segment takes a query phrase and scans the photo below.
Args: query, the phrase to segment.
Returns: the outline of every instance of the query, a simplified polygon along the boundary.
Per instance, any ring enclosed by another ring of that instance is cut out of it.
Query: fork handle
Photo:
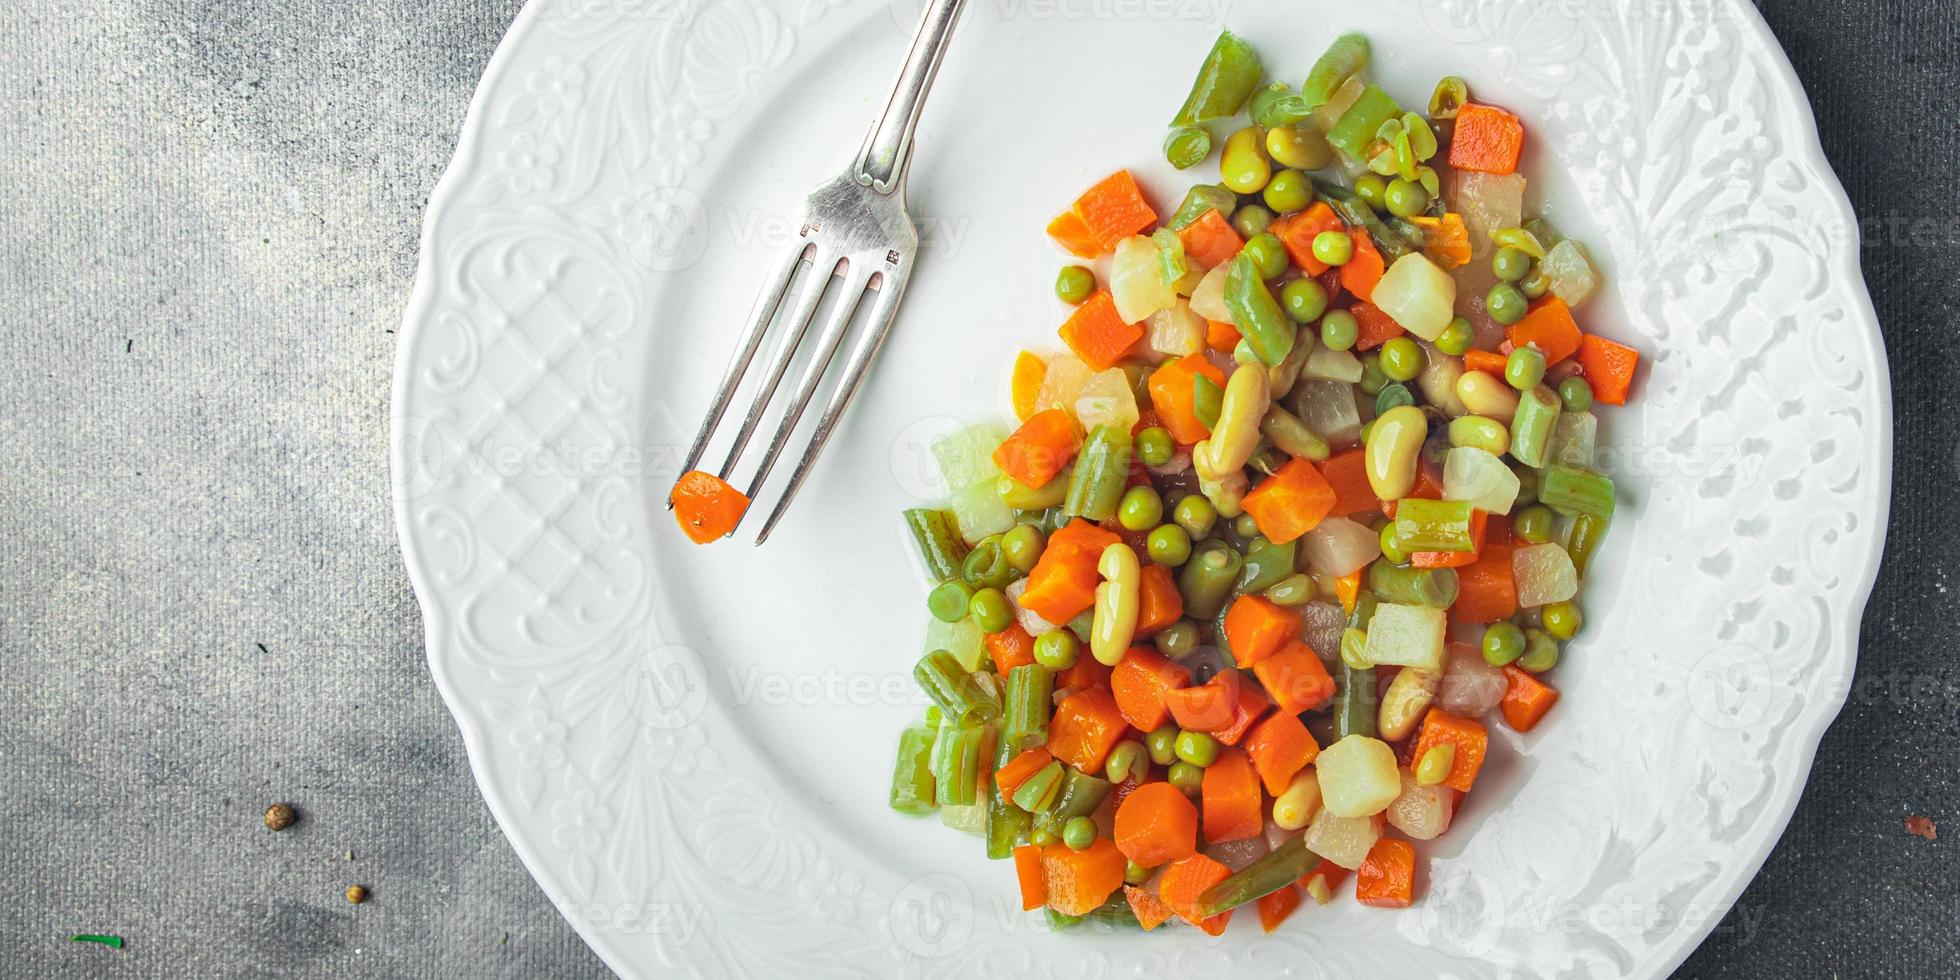
[[[928,0],[904,64],[881,115],[868,134],[850,172],[859,184],[873,189],[881,194],[889,194],[902,185],[909,159],[914,129],[943,55],[951,39],[965,0]]]

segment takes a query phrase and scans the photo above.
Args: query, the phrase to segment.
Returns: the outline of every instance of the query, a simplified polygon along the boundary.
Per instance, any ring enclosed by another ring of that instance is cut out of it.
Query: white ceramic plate
[[[425,614],[430,662],[496,817],[546,892],[611,966],[629,976],[744,975],[792,965],[799,975],[1192,975],[1228,967],[1255,975],[1662,976],[1730,907],[1786,824],[1819,738],[1845,693],[1886,520],[1891,442],[1888,382],[1848,207],[1818,148],[1808,105],[1783,55],[1745,2],[1391,1],[1360,5],[1239,4],[1226,19],[1296,80],[1337,30],[1362,29],[1376,40],[1379,77],[1412,103],[1448,72],[1527,118],[1534,196],[1563,228],[1590,243],[1614,286],[1585,309],[1587,327],[1635,344],[1646,356],[1635,405],[1604,416],[1624,510],[1587,589],[1592,620],[1558,675],[1565,700],[1529,739],[1495,727],[1494,759],[1451,834],[1427,850],[1418,908],[1386,913],[1342,900],[1261,936],[1248,912],[1218,941],[1185,929],[1138,935],[1052,934],[1017,905],[1010,865],[984,861],[978,841],[884,808],[894,736],[920,709],[908,677],[926,615],[896,513],[936,493],[925,442],[956,418],[1004,417],[1004,373],[1012,348],[1056,344],[1046,217],[1109,169],[1134,167],[1167,208],[1187,184],[1158,163],[1157,143],[1222,15],[1202,0],[1020,0],[972,4],[922,124],[911,190],[927,245],[892,344],[787,523],[767,548],[688,546],[660,506],[767,252],[791,235],[790,208],[854,149],[908,42],[917,0],[538,0],[526,6],[483,81],[452,166],[433,201],[395,382],[393,456],[403,548]]]

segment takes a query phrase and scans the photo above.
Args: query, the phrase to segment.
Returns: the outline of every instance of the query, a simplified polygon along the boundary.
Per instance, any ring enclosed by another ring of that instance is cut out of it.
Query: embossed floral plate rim
[[[642,724],[655,734],[623,740],[608,737],[622,721],[600,709],[581,716],[562,692],[580,693],[579,671],[611,656],[595,647],[569,652],[542,640],[526,650],[495,649],[469,636],[472,605],[491,593],[482,576],[498,571],[496,561],[475,569],[476,577],[459,572],[498,550],[483,526],[445,514],[439,503],[460,515],[472,500],[529,504],[517,482],[469,475],[425,485],[431,473],[457,474],[426,464],[423,453],[453,453],[464,422],[504,419],[541,437],[552,427],[523,420],[524,398],[470,402],[469,369],[479,370],[508,325],[465,323],[471,313],[459,300],[482,292],[466,283],[459,260],[496,229],[484,226],[485,176],[503,181],[496,193],[530,201],[540,226],[562,234],[562,225],[604,225],[605,217],[553,215],[549,184],[555,168],[567,166],[567,150],[545,141],[515,141],[506,130],[520,128],[520,120],[577,112],[579,85],[596,81],[560,56],[603,44],[609,17],[653,6],[615,1],[610,6],[575,0],[539,1],[524,8],[483,78],[464,128],[457,156],[431,200],[424,231],[421,266],[403,331],[395,381],[391,453],[396,475],[397,516],[406,561],[424,613],[431,670],[464,735],[473,768],[494,815],[541,886],[609,965],[625,975],[649,975],[681,962],[705,972],[741,973],[744,953],[710,939],[694,946],[653,925],[634,931],[596,920],[586,910],[596,903],[617,911],[635,887],[601,866],[607,852],[586,846],[595,835],[642,832],[654,837],[672,832],[663,825],[633,826],[638,811],[614,804],[604,773],[635,784],[655,780],[723,798],[753,800],[769,792],[732,775],[738,772],[767,772],[741,737],[680,745],[691,761],[681,764],[671,742],[686,741],[661,728],[659,718],[624,719],[629,727]],[[1814,598],[1823,619],[1816,648],[1805,662],[1805,686],[1787,691],[1789,703],[1774,703],[1752,687],[1746,707],[1785,712],[1775,720],[1776,746],[1757,750],[1771,774],[1753,796],[1739,790],[1749,818],[1722,811],[1724,789],[1714,788],[1701,818],[1747,836],[1707,870],[1669,877],[1691,892],[1688,899],[1721,910],[1733,902],[1767,854],[1795,804],[1818,741],[1845,695],[1854,659],[1858,619],[1875,576],[1889,496],[1891,429],[1889,391],[1875,317],[1860,279],[1855,235],[1833,236],[1841,229],[1855,229],[1847,202],[1820,150],[1808,105],[1786,59],[1755,12],[1742,3],[1717,3],[1699,8],[1721,12],[1720,26],[1688,41],[1669,37],[1658,52],[1667,76],[1693,77],[1714,89],[1733,82],[1735,66],[1718,69],[1695,58],[1711,46],[1724,55],[1728,43],[1741,43],[1740,61],[1763,72],[1764,95],[1784,114],[1780,127],[1761,138],[1767,198],[1809,196],[1814,213],[1799,216],[1736,212],[1734,238],[1748,243],[1758,217],[1784,239],[1801,239],[1806,231],[1822,233],[1824,242],[1798,242],[1823,274],[1815,292],[1803,298],[1831,305],[1835,336],[1851,341],[1846,347],[1802,350],[1806,364],[1822,375],[1834,372],[1862,380],[1849,423],[1836,414],[1827,419],[1834,444],[1849,437],[1857,446],[1841,503],[1856,525],[1825,528],[1835,548],[1820,556],[1803,555],[1769,570],[1802,579],[1822,564],[1839,570]],[[782,832],[783,868],[749,863],[716,848],[726,845],[698,833],[693,840],[668,839],[647,849],[673,851],[669,864],[656,867],[655,876],[667,888],[691,872],[678,859],[704,855],[740,869],[743,882],[798,888],[814,875],[836,879],[809,899],[814,910],[836,917],[801,935],[792,923],[778,939],[784,954],[810,954],[813,974],[845,974],[864,968],[862,954],[899,956],[893,969],[922,975],[947,970],[894,913],[904,890],[883,879],[867,883],[852,871],[810,857],[825,828]],[[1440,878],[1432,883],[1425,911],[1402,920],[1368,919],[1372,935],[1403,938],[1461,956],[1466,975],[1486,966],[1495,973],[1533,972],[1534,955],[1568,952],[1574,943],[1525,932],[1513,935],[1508,919],[1500,929],[1457,933],[1463,897],[1503,883],[1459,877]],[[700,32],[656,39],[641,55],[680,62],[685,41],[735,30],[750,56],[788,57],[787,32],[804,31],[809,37],[840,44],[835,4],[717,2],[674,4]],[[569,373],[574,363],[586,387],[562,391],[526,389],[548,403],[554,397],[577,406],[572,424],[593,423],[594,439],[607,441],[604,413],[632,400],[633,360],[598,342],[613,328],[601,324],[597,337],[544,335],[523,341],[517,375],[524,356],[553,367],[544,374]],[[1302,949],[1330,957],[1339,950],[1302,935],[1249,940],[1236,928],[1223,946],[1132,944],[1115,955],[1148,957],[1191,970],[1219,962],[1205,956],[1228,955],[1256,965],[1269,953],[1289,956]],[[1716,921],[1706,916],[1698,925],[1669,927],[1630,952],[1627,944],[1642,941],[1639,933],[1600,931],[1580,938],[1616,946],[1619,954],[1595,953],[1624,974],[1657,975],[1679,963]],[[1524,8],[1444,1],[1433,5],[1423,26],[1449,43],[1468,44],[1543,25],[1522,24],[1510,11]],[[615,580],[658,590],[649,568],[626,547],[612,547],[593,526],[567,531],[552,524],[574,518],[571,504],[552,516],[550,507],[535,507],[536,521],[502,521],[505,531],[536,526],[540,535],[567,533],[594,537],[600,546],[587,549]],[[704,114],[737,110],[743,83],[732,84],[696,59],[687,61],[685,81]],[[1731,381],[1747,395],[1747,373],[1661,362],[1645,386],[1660,401],[1663,377],[1689,392]],[[1635,828],[1632,837],[1611,836],[1599,851],[1588,851],[1595,879],[1631,873],[1639,866],[1646,828]],[[694,119],[678,111],[664,122],[680,134],[656,178],[684,184],[685,168],[701,156],[724,152],[690,137]],[[616,505],[620,494],[645,494],[645,488],[601,480],[581,485],[564,499],[595,510]],[[1751,356],[1765,363],[1789,355],[1791,343],[1816,343],[1815,334],[1773,330]],[[974,942],[997,945],[1005,963],[1028,955],[1040,936],[976,936]],[[1692,558],[1698,566],[1727,567],[1773,556],[1709,548]],[[632,636],[627,655],[658,660],[670,649],[657,629]],[[1617,147],[1604,142],[1586,148],[1595,158],[1559,160],[1576,171],[1598,176]],[[1680,570],[1659,569],[1647,583],[1650,606],[1678,585]],[[1534,76],[1531,66],[1511,65],[1526,90],[1539,83],[1555,91],[1572,78]],[[627,778],[621,767],[638,752],[658,760],[656,775]],[[1747,650],[1724,662],[1714,655],[1725,669],[1772,672],[1775,664],[1751,661]],[[1634,314],[1647,327],[1668,331],[1670,315],[1658,306]],[[859,26],[886,18],[883,5],[857,5],[849,11]],[[640,597],[629,588],[612,598],[633,611],[620,617],[644,616]],[[1752,256],[1718,249],[1713,255],[1692,254],[1713,263],[1746,263]],[[1719,622],[1747,637],[1751,623],[1724,609]],[[1729,736],[1749,735],[1750,725],[1739,731],[1718,731],[1713,738],[1738,751],[1748,750]],[[590,609],[555,609],[574,621],[604,616]],[[1690,449],[1701,447],[1701,432],[1669,433]],[[1670,337],[1677,343],[1747,340],[1742,337],[1709,338],[1696,335]],[[1088,957],[1097,944],[1073,941],[1062,949]],[[465,335],[489,339],[448,347],[436,341]],[[539,781],[563,768],[562,785],[547,790]],[[1427,39],[1415,38],[1382,37],[1384,49]],[[1083,969],[1111,969],[1114,961],[1082,959]],[[1692,706],[1693,691],[1675,690],[1677,707]],[[1620,119],[1578,120],[1573,129],[1604,123],[1607,130]],[[1515,943],[1528,947],[1508,960],[1500,953]],[[1611,893],[1610,882],[1595,893],[1580,889],[1598,900]],[[1690,285],[1692,277],[1684,273],[1667,284]],[[1842,475],[1820,466],[1819,481]],[[519,274],[565,271],[512,268]],[[1694,605],[1693,596],[1675,596],[1683,605]],[[1588,732],[1577,728],[1569,734],[1582,741]],[[1741,432],[1723,436],[1747,444]],[[1596,758],[1612,757],[1582,744]],[[1740,153],[1758,145],[1744,139]],[[1691,92],[1670,104],[1702,96]],[[501,137],[497,153],[486,148]],[[1682,531],[1708,532],[1710,525]],[[1629,34],[1642,25],[1626,22]],[[476,212],[474,223],[459,220]],[[1501,828],[1518,833],[1514,822]],[[1520,863],[1528,873],[1543,871]]]

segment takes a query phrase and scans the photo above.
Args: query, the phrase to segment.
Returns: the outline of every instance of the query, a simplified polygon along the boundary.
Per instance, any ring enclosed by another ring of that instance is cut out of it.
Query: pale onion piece
[[[1518,174],[1496,175],[1467,171],[1457,171],[1453,190],[1445,194],[1463,216],[1474,256],[1487,255],[1495,248],[1489,237],[1492,231],[1521,226],[1526,179]]]
[[[1360,817],[1342,817],[1323,806],[1302,835],[1307,848],[1327,860],[1349,870],[1358,870],[1365,861],[1368,853],[1382,836],[1385,820],[1380,814]]]
[[[1569,306],[1576,307],[1585,302],[1598,289],[1599,277],[1583,245],[1571,239],[1567,239],[1552,247],[1540,264],[1540,270],[1549,279],[1550,291]]]
[[[1348,575],[1366,566],[1381,556],[1380,534],[1349,518],[1331,516],[1324,519],[1301,539],[1308,564],[1314,571],[1337,577]]]
[[[1366,659],[1373,664],[1436,669],[1442,666],[1447,625],[1447,610],[1419,606],[1385,602],[1378,604],[1367,628],[1368,639],[1364,652]]]
[[[1443,496],[1446,500],[1471,502],[1474,507],[1490,514],[1509,514],[1521,489],[1521,480],[1502,460],[1484,449],[1466,446],[1452,448],[1445,458]]]
[[[1073,354],[1064,352],[1056,355],[1049,360],[1048,369],[1037,397],[1037,411],[1059,408],[1072,414],[1083,387],[1095,372]]]
[[[1020,598],[1028,586],[1028,579],[1022,578],[1009,585],[1004,592],[1014,608],[1017,621],[1030,635],[1037,636],[1062,628],[1058,624],[1050,623],[1032,610],[1021,605]]]
[[[1207,272],[1190,295],[1189,305],[1194,313],[1209,320],[1229,322],[1231,318],[1230,310],[1225,301],[1224,292],[1229,273],[1230,262],[1226,262]]]
[[[1127,374],[1122,369],[1112,368],[1092,375],[1083,384],[1072,409],[1084,430],[1090,430],[1102,426],[1112,426],[1128,432],[1140,418],[1134,391]]]
[[[1337,658],[1340,638],[1346,626],[1347,612],[1336,602],[1314,601],[1298,607],[1303,623],[1301,639],[1308,644],[1323,661],[1332,661]],[[1332,518],[1340,521],[1345,518]]]
[[[1158,246],[1150,239],[1140,236],[1131,236],[1118,244],[1111,266],[1110,289],[1119,316],[1126,324],[1137,324],[1154,312],[1172,306],[1177,299],[1173,284],[1163,282]]]
[[[1551,438],[1550,461],[1565,466],[1589,470],[1598,470],[1596,456],[1597,418],[1590,412],[1561,413],[1556,420]]]
[[[1450,643],[1447,648],[1447,662],[1445,672],[1436,696],[1436,705],[1459,717],[1478,718],[1497,707],[1506,691],[1508,681],[1502,669],[1489,664],[1475,645],[1468,643]]]
[[[1252,837],[1209,844],[1205,847],[1205,854],[1236,872],[1265,856],[1271,849],[1263,833]]]
[[[1448,830],[1455,808],[1456,791],[1445,785],[1422,786],[1408,770],[1401,770],[1401,792],[1388,806],[1384,814],[1387,824],[1413,840],[1432,840]]]
[[[1195,354],[1205,349],[1207,326],[1205,319],[1194,312],[1187,301],[1179,299],[1172,306],[1149,315],[1146,336],[1146,348],[1161,359]]]
[[[1380,813],[1401,793],[1395,751],[1384,741],[1370,736],[1351,734],[1323,750],[1315,761],[1323,807],[1337,816],[1350,817],[1365,817]]]
[[[1370,302],[1410,333],[1424,340],[1433,341],[1446,329],[1454,314],[1456,283],[1450,275],[1421,253],[1411,253],[1395,261],[1375,286]]]
[[[1530,608],[1570,599],[1577,592],[1578,578],[1575,567],[1564,547],[1554,542],[1517,548],[1512,555],[1513,570],[1518,604],[1521,608]]]
[[[1333,382],[1349,385],[1359,383],[1364,373],[1361,361],[1350,351],[1338,351],[1316,344],[1302,366],[1301,377],[1306,380]]]
[[[1339,448],[1355,445],[1360,439],[1361,419],[1354,386],[1347,383],[1304,378],[1297,383],[1291,396],[1294,414],[1313,431],[1321,435],[1332,447]]]
[[[1445,355],[1431,345],[1424,343],[1425,368],[1415,381],[1426,402],[1442,410],[1446,416],[1453,419],[1469,413],[1456,393],[1456,385],[1465,370],[1462,359],[1455,356]]]

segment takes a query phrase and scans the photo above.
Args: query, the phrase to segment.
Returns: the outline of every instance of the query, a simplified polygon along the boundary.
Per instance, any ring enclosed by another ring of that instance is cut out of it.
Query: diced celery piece
[[[1292,397],[1295,414],[1313,431],[1322,435],[1333,447],[1351,446],[1360,439],[1361,418],[1351,383],[1303,378],[1297,383]]]
[[[1555,543],[1518,547],[1512,554],[1513,571],[1518,605],[1523,608],[1537,607],[1569,599],[1577,592],[1578,574],[1565,548]]]
[[[1444,332],[1452,319],[1456,293],[1456,281],[1423,254],[1411,253],[1395,261],[1375,286],[1370,301],[1410,333],[1424,340],[1433,341]]]
[[[1323,806],[1303,833],[1303,842],[1308,849],[1337,865],[1350,870],[1359,869],[1365,861],[1368,853],[1381,838],[1385,822],[1382,816],[1342,817]]]
[[[996,423],[980,423],[943,436],[932,444],[931,450],[947,486],[955,490],[993,479],[1000,474],[993,460],[993,453],[1007,437],[1007,432]]]
[[[1551,292],[1571,307],[1576,307],[1585,302],[1596,290],[1599,284],[1599,277],[1583,245],[1569,238],[1551,247],[1539,267],[1549,280]]]
[[[1447,610],[1421,606],[1382,602],[1378,604],[1367,628],[1367,643],[1364,649],[1364,657],[1373,664],[1412,667],[1434,670],[1442,667],[1447,627]]]
[[[1082,387],[1094,373],[1088,366],[1072,353],[1060,353],[1050,358],[1043,384],[1037,396],[1037,409],[1044,410],[1059,408],[1072,413]]]
[[[1364,374],[1362,363],[1351,351],[1335,350],[1320,344],[1314,344],[1301,369],[1301,377],[1317,381],[1340,382],[1343,386],[1358,383]]]
[[[928,653],[938,650],[947,650],[968,671],[977,670],[983,658],[983,642],[984,634],[969,616],[957,623],[945,623],[935,618],[929,620],[922,650]]]
[[[1108,425],[1127,433],[1139,419],[1134,390],[1126,373],[1116,367],[1092,375],[1082,386],[1074,407],[1075,414],[1084,429],[1092,429]]]
[[[974,804],[961,806],[940,806],[942,822],[946,827],[974,835],[985,835],[987,821],[987,803],[984,799]]]
[[[935,785],[929,763],[936,728],[922,725],[905,730],[901,735],[894,765],[894,772],[889,798],[891,809],[914,816],[928,815],[935,807]]]
[[[1596,446],[1597,418],[1590,412],[1561,414],[1555,422],[1551,439],[1550,463],[1588,470],[1596,469]]]
[[[1520,226],[1526,180],[1519,174],[1495,175],[1459,170],[1453,190],[1445,198],[1462,214],[1474,255],[1483,256],[1493,249],[1490,231]]]
[[[1455,447],[1445,457],[1443,494],[1446,499],[1470,502],[1474,507],[1491,514],[1509,514],[1521,488],[1521,481],[1504,461],[1484,449],[1473,447]]]
[[[1381,534],[1358,522],[1345,517],[1329,517],[1324,519],[1301,539],[1301,550],[1309,567],[1316,572],[1337,577],[1353,573],[1366,566],[1381,556]]]
[[[1013,512],[998,493],[996,477],[982,480],[957,493],[948,501],[947,508],[953,513],[962,538],[970,545],[977,544],[986,537],[1007,531],[1014,526]]]

